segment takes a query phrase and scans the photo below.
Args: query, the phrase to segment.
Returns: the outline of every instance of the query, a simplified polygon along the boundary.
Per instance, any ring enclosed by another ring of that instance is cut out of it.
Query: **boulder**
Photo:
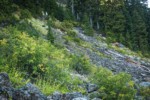
[[[71,93],[67,93],[63,95],[63,100],[72,100],[74,98],[82,97],[84,96],[80,93],[78,92],[75,92]]]
[[[54,92],[51,97],[52,100],[62,100],[62,94],[59,92]]]
[[[0,73],[0,86],[3,87],[11,87],[11,85],[9,77],[7,73]]]
[[[103,100],[99,98],[98,98],[94,98],[91,100]]]
[[[88,83],[87,86],[87,92],[90,93],[98,90],[98,86],[97,85]]]
[[[78,92],[74,92],[70,93],[62,94],[59,92],[54,92],[52,95],[47,97],[48,100],[73,100],[75,98],[83,97],[83,95],[82,94]]]
[[[13,98],[12,96],[13,100],[47,100],[46,96],[45,96],[41,93],[39,89],[36,89],[38,88],[33,85],[34,84],[29,83],[27,84],[23,87],[19,89],[14,91],[13,94]]]
[[[5,95],[1,94],[0,96],[0,100],[8,100],[8,97]]]
[[[73,100],[90,100],[86,97],[80,97],[72,99]]]
[[[145,87],[150,87],[150,82],[142,82],[141,81],[140,86]]]
[[[8,73],[0,73],[0,100],[8,100],[11,96],[12,98],[12,93],[13,89],[10,82],[9,77],[7,74]]]

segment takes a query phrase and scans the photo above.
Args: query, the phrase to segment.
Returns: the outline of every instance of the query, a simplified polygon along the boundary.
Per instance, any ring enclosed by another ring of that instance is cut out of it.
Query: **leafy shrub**
[[[150,87],[140,87],[140,94],[145,98],[150,97]],[[146,98],[146,100],[147,100],[147,99]]]
[[[6,45],[1,45],[0,48],[1,49],[3,50],[3,54],[5,55],[0,56],[2,58],[9,60],[8,66],[13,67],[15,67],[23,71],[27,71],[30,75],[36,77],[39,75],[44,75],[46,70],[46,67],[50,67],[47,64],[51,56],[52,57],[51,62],[53,58],[53,60],[56,60],[58,58],[62,58],[59,56],[63,56],[64,59],[64,57],[61,50],[58,50],[53,46],[44,40],[39,38],[40,39],[38,39],[34,37],[30,37],[27,33],[23,32],[21,32],[15,28],[11,27],[1,33],[4,34],[4,39],[1,40],[3,44],[5,44]],[[52,56],[56,56],[56,52],[57,53],[60,55],[56,57],[54,57]],[[65,59],[60,62],[61,63],[65,63]],[[6,62],[8,61],[4,62],[2,63],[8,63]],[[5,35],[5,34],[7,34],[6,38]],[[59,51],[60,53],[58,53]],[[55,55],[53,55],[54,53]]]
[[[49,39],[51,43],[54,43],[54,38],[51,28],[51,21],[49,20],[47,24],[48,24],[48,31],[47,35],[48,41]]]
[[[72,30],[68,30],[67,33],[67,35],[74,38],[77,37],[77,36],[76,32]]]
[[[89,74],[91,71],[91,65],[88,58],[84,56],[85,57],[82,57],[74,56],[72,60],[72,65],[71,65],[74,70],[76,71],[80,74]]]
[[[22,19],[31,18],[32,16],[29,10],[25,9],[23,10],[21,10],[20,15],[20,19]]]
[[[79,44],[81,44],[82,40],[78,37],[76,32],[72,30],[68,30],[67,33],[67,35],[62,37],[65,39],[66,39],[67,42],[71,41],[75,42]]]
[[[99,68],[93,75],[93,77],[91,78],[93,82],[97,84],[99,87],[99,91],[101,95],[99,96],[105,100],[131,100],[133,99],[136,92],[134,88],[134,83],[135,82],[131,81],[131,76],[127,74],[123,73],[122,73],[115,75],[110,71],[104,68]]]
[[[11,81],[13,86],[17,88],[21,87],[28,83],[29,81],[30,80],[24,77],[25,75],[25,73],[23,72],[21,72],[14,68],[10,68],[8,65],[2,66],[2,62],[1,61],[3,59],[0,59],[0,72],[1,71],[8,73],[10,80]]]
[[[94,31],[92,27],[86,24],[82,26],[83,30],[84,30],[84,34],[88,35],[89,36],[93,36],[94,35]]]
[[[25,20],[21,23],[16,25],[16,29],[17,27],[18,31],[22,31],[27,33],[28,35],[32,36],[39,37],[39,33],[32,25],[32,24]]]
[[[66,28],[71,29],[73,28],[73,25],[71,21],[68,21],[66,20],[62,22],[62,24],[63,28],[68,29]]]

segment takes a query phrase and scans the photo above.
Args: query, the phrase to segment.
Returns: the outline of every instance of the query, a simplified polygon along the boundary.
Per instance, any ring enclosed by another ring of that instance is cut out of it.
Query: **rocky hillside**
[[[89,57],[92,64],[94,64],[97,66],[101,66],[105,67],[109,69],[115,73],[125,72],[131,74],[133,78],[134,81],[139,82],[146,81],[150,81],[150,60],[148,59],[145,60],[138,56],[134,55],[135,54],[124,46],[122,44],[118,43],[107,44],[105,41],[106,40],[104,36],[103,38],[102,36],[95,33],[95,36],[93,37],[88,36],[84,34],[84,30],[80,27],[74,27],[73,30],[76,34],[76,38],[78,38],[81,42],[82,43],[78,43],[72,42],[70,41],[66,43],[67,39],[66,41],[63,37],[67,34],[58,29],[53,29],[55,35],[57,34],[55,42],[61,41],[65,41],[64,42],[60,42],[62,46],[64,46],[67,50],[68,52],[80,55],[85,55]],[[121,51],[122,49],[122,54],[120,51],[119,53],[119,49]],[[133,55],[131,54],[133,53]],[[57,37],[58,36],[60,37]]]
[[[134,100],[143,100],[141,99],[149,100],[150,80],[150,59],[143,56],[130,50],[120,43],[108,43],[107,38],[99,34],[98,35],[96,31],[92,31],[94,35],[90,36],[86,35],[86,30],[80,25],[76,22],[61,22],[55,19],[55,20],[50,19],[51,25],[47,24],[47,20],[41,20],[32,18],[27,20],[28,21],[23,20],[17,23],[15,27],[2,28],[1,32],[0,43],[0,49],[3,53],[0,57],[0,71],[5,73],[0,73],[0,100],[10,100],[8,99],[16,100],[104,100],[127,100],[125,99]],[[50,34],[50,40],[48,34]],[[14,68],[11,68],[13,64]]]

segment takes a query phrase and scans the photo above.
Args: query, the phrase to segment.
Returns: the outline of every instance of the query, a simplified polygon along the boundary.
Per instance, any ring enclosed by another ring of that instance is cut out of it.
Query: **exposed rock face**
[[[0,100],[6,100],[11,97],[12,97],[12,93],[13,89],[11,86],[10,80],[9,79],[9,75],[8,77],[7,73],[0,73]]]
[[[89,84],[91,83],[87,84],[87,92],[90,93],[95,91],[98,90],[98,86],[94,84]]]
[[[33,85],[34,84],[29,83],[27,84],[23,87],[19,89],[14,91],[13,96],[13,100],[46,100],[46,96],[43,95],[39,90],[40,89],[36,89],[38,88]]]
[[[81,94],[82,93],[76,92],[71,93],[61,94],[60,92],[56,92],[54,93],[50,96],[47,97],[48,100],[87,100],[89,99]]]
[[[95,98],[93,99],[91,100],[101,100],[103,99]]]
[[[0,100],[10,100],[8,99],[17,100],[47,100],[45,96],[32,84],[30,83],[26,84],[25,86],[21,88],[16,90],[12,87],[10,82],[9,77],[7,74],[8,73],[0,73]]]
[[[141,81],[140,86],[148,88],[149,86],[150,88],[150,82],[142,82]]]
[[[73,100],[90,100],[86,97],[80,97],[72,99]]]
[[[7,73],[0,73],[0,86],[3,87],[11,87],[10,80],[9,79],[9,75],[8,77]]]

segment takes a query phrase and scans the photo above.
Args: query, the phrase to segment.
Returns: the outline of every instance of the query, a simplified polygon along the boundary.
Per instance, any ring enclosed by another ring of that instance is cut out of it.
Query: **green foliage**
[[[75,56],[72,61],[72,65],[71,65],[74,70],[76,71],[80,74],[90,74],[92,66],[90,63],[88,58],[84,56],[79,58],[80,57]]]
[[[50,40],[51,43],[54,43],[54,38],[51,28],[51,21],[49,20],[47,24],[48,24],[48,28],[47,39]]]
[[[140,93],[143,97],[144,96],[145,99],[149,97],[150,97],[150,87],[141,87],[140,89]]]
[[[30,80],[26,78],[25,80],[25,75],[26,73],[21,72],[14,68],[10,68],[8,65],[4,66],[2,66],[2,62],[1,61],[3,59],[0,59],[0,72],[1,71],[8,73],[10,80],[11,81],[13,86],[17,88],[21,87],[28,83],[29,81]]]
[[[28,20],[23,20],[25,21],[21,21],[23,22],[18,24],[17,23],[16,28],[20,31],[26,32],[29,36],[34,37],[39,37],[40,33],[33,27],[32,23],[27,21]]]
[[[92,27],[91,28],[89,20],[87,16],[88,15],[85,15],[83,21],[82,20],[83,24],[82,27],[84,31],[84,35],[85,34],[89,36],[93,36],[94,35],[94,31]]]
[[[27,33],[18,31],[16,28],[11,27],[5,32],[7,33],[3,33],[2,32],[3,36],[7,35],[7,37],[4,37],[1,41],[3,42],[1,43],[6,45],[2,45],[1,49],[4,49],[4,54],[11,52],[10,53],[7,57],[7,55],[3,55],[2,57],[8,60],[9,60],[9,66],[11,67],[15,67],[20,69],[21,70],[27,71],[30,75],[36,76],[40,75],[44,75],[44,74],[46,70],[47,64],[50,56],[51,58],[53,54],[51,54],[52,51],[59,52],[54,50],[55,48],[42,39],[39,38],[38,40],[34,37],[30,37]],[[62,53],[60,56],[62,55],[63,57]],[[60,52],[62,52],[61,50]]]
[[[26,10],[21,10],[20,13],[20,19],[22,19],[31,18],[32,16],[29,10],[25,9]]]
[[[54,17],[61,21],[66,20],[72,20],[73,18],[73,17],[68,9],[66,9],[63,7],[58,7],[56,12],[54,13]]]
[[[51,82],[43,80],[44,79],[41,80],[40,78],[39,81],[36,82],[36,86],[39,87],[39,88],[42,92],[43,93],[46,95],[49,95],[53,93],[57,90],[58,92],[58,90],[63,93],[69,92],[66,87],[63,87],[59,84],[51,84]]]
[[[68,77],[63,77],[63,81],[62,82],[60,81],[59,83],[52,81],[54,80],[48,79],[49,80],[45,79],[39,78],[37,82],[34,84],[37,85],[39,87],[43,94],[44,93],[45,95],[49,95],[55,92],[56,90],[62,93],[72,92],[77,91],[83,93],[85,93],[85,90],[77,85],[82,84],[83,84],[83,82],[74,76],[74,78]]]
[[[84,31],[84,35],[85,34],[89,36],[93,36],[94,35],[94,31],[92,27],[88,25],[84,25],[83,27]]]
[[[69,28],[67,29],[72,29],[73,27],[73,25],[71,21],[68,21],[66,20],[62,22],[62,27],[65,29]]]
[[[104,99],[105,100],[113,100],[111,99],[120,100],[127,100],[127,99],[131,100],[133,99],[136,92],[134,88],[134,83],[135,82],[131,81],[131,76],[127,74],[123,73],[122,73],[115,75],[110,71],[104,68],[99,68],[99,70],[98,68],[94,74],[93,72],[93,75],[91,79],[92,79],[92,82],[97,83],[99,87],[100,97]]]
[[[66,21],[61,22],[57,20],[56,20],[52,22],[52,26],[55,28],[57,28],[63,31],[67,32],[71,30],[72,30],[74,25],[73,26],[74,22],[65,20]]]
[[[71,70],[70,66],[72,65],[72,56],[66,53],[66,51],[62,49],[58,49],[41,37],[37,38],[33,36],[27,35],[30,33],[22,32],[24,31],[14,27],[7,27],[7,28],[0,31],[0,49],[2,53],[0,56],[0,70],[7,72],[10,76],[13,83],[16,87],[18,87],[22,86],[27,83],[29,79],[33,81],[38,86],[39,86],[42,91],[47,95],[57,90],[59,90],[62,92],[75,91],[83,92],[85,91],[81,88],[77,86],[83,82],[77,78],[70,75]],[[27,80],[26,78],[27,76],[28,78]]]

